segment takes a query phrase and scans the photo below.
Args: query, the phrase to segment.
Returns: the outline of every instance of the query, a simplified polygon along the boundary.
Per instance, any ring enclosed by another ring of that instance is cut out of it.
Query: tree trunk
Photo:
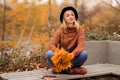
[[[34,28],[35,28],[35,24],[37,19],[35,16],[33,23],[29,36],[28,41],[30,44],[32,36]]]
[[[74,0],[74,4],[76,9],[77,7],[78,3],[77,5],[78,1],[79,0]]]
[[[49,31],[48,29],[49,33],[48,31],[49,35],[49,41],[51,37],[51,0],[49,0],[49,4],[48,17],[48,27]]]
[[[20,39],[19,37],[18,42],[17,44],[19,44],[21,41],[26,28],[27,23],[30,15],[31,8],[29,6],[28,14],[26,20],[25,19],[25,24],[22,31],[20,35]]]
[[[5,29],[6,25],[5,27],[6,23],[5,21],[6,11],[6,0],[4,0],[3,7],[3,20],[2,33],[2,41],[5,41]],[[4,49],[2,49],[1,52],[1,57],[3,55]]]
[[[4,42],[5,38],[5,28],[6,22],[5,22],[6,10],[6,0],[4,0],[3,11],[3,23],[2,32],[3,30],[2,35],[2,39]]]

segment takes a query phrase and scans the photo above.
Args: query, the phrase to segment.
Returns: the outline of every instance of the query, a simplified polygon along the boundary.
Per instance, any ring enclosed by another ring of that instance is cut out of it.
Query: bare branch
[[[101,0],[102,2],[114,9],[120,12],[120,10],[114,7],[110,4],[102,0]]]
[[[119,4],[118,0],[115,0],[116,2],[119,6],[120,8],[120,2]]]

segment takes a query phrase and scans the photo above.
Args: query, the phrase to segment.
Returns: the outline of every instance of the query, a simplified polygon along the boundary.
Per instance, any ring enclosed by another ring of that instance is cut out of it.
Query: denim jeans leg
[[[46,54],[46,58],[48,62],[49,62],[52,67],[53,63],[51,59],[51,57],[52,57],[54,52],[52,50],[48,50],[48,52]]]
[[[81,64],[84,64],[87,59],[88,55],[87,51],[83,50],[85,51],[82,51],[79,55],[74,58],[72,62],[73,66],[71,67],[79,67],[83,65]],[[69,68],[63,71],[65,72],[62,73],[68,74],[71,72],[69,71],[73,68]]]
[[[79,67],[83,65],[87,59],[88,55],[87,51],[83,50],[79,55],[74,58],[72,62],[74,68],[75,67]]]

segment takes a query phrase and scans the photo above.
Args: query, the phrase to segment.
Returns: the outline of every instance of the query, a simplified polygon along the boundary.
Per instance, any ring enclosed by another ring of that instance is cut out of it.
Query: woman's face
[[[75,15],[73,11],[71,10],[67,10],[64,14],[64,19],[66,23],[67,24],[71,24],[75,22]]]

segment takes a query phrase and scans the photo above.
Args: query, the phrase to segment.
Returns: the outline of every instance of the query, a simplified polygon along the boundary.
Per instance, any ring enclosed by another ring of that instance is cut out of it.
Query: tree
[[[108,4],[108,3],[102,0],[103,3],[110,7],[112,12],[113,12],[114,15],[113,18],[107,20],[109,21],[107,26],[108,26],[107,30],[110,35],[113,35],[113,33],[119,34],[120,36],[120,22],[119,24],[120,20],[120,2],[117,0],[114,1],[118,4],[118,8],[117,6],[113,6],[112,4]],[[109,14],[109,16],[110,16],[110,15]]]
[[[5,27],[6,23],[5,21],[7,20],[5,20],[6,14],[6,0],[4,0],[3,9],[3,23],[2,32],[3,30],[2,35],[2,39],[4,42],[5,38],[5,29],[6,25]]]
[[[0,3],[0,38],[2,41],[2,33],[3,21],[3,7]]]
[[[102,0],[101,1],[105,4],[118,11],[119,13],[120,11],[120,9],[119,9],[115,7],[111,5],[113,4],[110,4]],[[118,0],[115,0],[115,1],[119,6],[120,8],[120,4]]]
[[[51,32],[50,34],[51,28],[51,0],[48,1],[49,6],[48,13],[48,24],[49,34],[49,38],[51,38]]]
[[[74,0],[74,5],[77,9],[78,4],[78,0]]]

